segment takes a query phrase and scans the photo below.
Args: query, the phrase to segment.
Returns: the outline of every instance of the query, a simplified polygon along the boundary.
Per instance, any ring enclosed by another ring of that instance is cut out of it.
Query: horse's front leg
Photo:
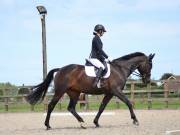
[[[133,120],[133,124],[138,125],[139,125],[139,123],[133,110],[133,108],[132,104],[125,95],[124,92],[123,94],[121,90],[118,90],[114,92],[115,96],[116,96],[127,105],[130,111],[131,117]]]
[[[109,102],[113,96],[114,95],[105,95],[105,96],[102,101],[101,106],[100,104],[99,110],[94,120],[94,125],[95,123],[96,127],[99,127],[99,125],[98,121],[100,117],[106,106]]]
[[[75,117],[80,123],[84,123],[84,121],[78,114],[75,109],[77,102],[77,100],[70,98],[70,101],[67,109],[69,109],[67,110],[73,114],[74,117],[75,115]]]

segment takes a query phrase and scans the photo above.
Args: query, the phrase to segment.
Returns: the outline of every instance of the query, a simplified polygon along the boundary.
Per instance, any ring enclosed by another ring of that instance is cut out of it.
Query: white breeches
[[[97,59],[93,58],[90,58],[89,60],[92,64],[98,68],[103,68],[103,71],[105,69],[104,65]]]

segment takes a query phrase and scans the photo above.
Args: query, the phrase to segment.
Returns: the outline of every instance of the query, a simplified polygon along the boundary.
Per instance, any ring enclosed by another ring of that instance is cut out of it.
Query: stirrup
[[[101,78],[98,79],[97,77],[93,83],[93,87],[96,87],[97,85],[97,88],[101,88]]]
[[[95,79],[93,83],[93,87],[96,87],[100,79],[96,78]]]
[[[97,87],[100,88],[101,88],[101,80],[99,80],[97,84]]]

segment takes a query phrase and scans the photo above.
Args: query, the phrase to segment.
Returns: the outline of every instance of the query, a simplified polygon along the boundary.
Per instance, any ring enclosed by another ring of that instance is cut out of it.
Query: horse
[[[47,90],[52,80],[54,79],[54,95],[52,99],[48,105],[47,115],[44,123],[47,129],[51,129],[49,122],[51,113],[61,97],[66,93],[69,96],[70,100],[67,110],[72,113],[75,118],[80,122],[81,128],[85,128],[83,124],[85,124],[83,119],[77,113],[75,108],[79,98],[80,93],[90,94],[93,95],[97,95],[104,94],[104,97],[99,108],[99,110],[93,122],[97,128],[100,126],[98,121],[106,106],[114,95],[118,98],[128,106],[133,124],[138,125],[140,124],[133,110],[132,104],[123,92],[124,87],[129,76],[137,69],[142,80],[142,82],[146,84],[150,82],[151,73],[152,65],[152,60],[156,54],[151,54],[148,56],[141,52],[136,52],[121,57],[110,61],[111,73],[109,77],[110,78],[102,79],[103,85],[101,88],[93,87],[92,85],[95,79],[94,77],[90,77],[86,75],[84,65],[71,64],[60,68],[56,68],[51,70],[48,74],[44,81],[38,85],[33,87],[31,93],[25,98],[30,104],[34,105],[39,102],[43,100],[47,92]],[[55,77],[54,75],[55,71],[56,73]]]

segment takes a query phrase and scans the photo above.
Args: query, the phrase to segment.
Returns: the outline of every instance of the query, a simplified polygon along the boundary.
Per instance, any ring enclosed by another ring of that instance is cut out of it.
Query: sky
[[[102,38],[104,46],[104,50],[109,56],[111,60],[133,52],[142,52],[148,55],[151,53],[155,53],[156,55],[153,62],[152,79],[158,79],[165,73],[172,73],[180,76],[180,14],[180,0],[105,0],[39,0],[0,0],[0,66],[0,82],[9,82],[16,85],[32,85],[40,83],[42,80],[42,56],[41,27],[40,16],[35,6],[42,5],[46,7],[48,13],[46,16],[47,48],[48,71],[54,68],[61,67],[70,64],[85,64],[85,58],[88,58],[91,50],[91,44],[93,36],[93,29],[96,24],[103,24],[107,31]]]

